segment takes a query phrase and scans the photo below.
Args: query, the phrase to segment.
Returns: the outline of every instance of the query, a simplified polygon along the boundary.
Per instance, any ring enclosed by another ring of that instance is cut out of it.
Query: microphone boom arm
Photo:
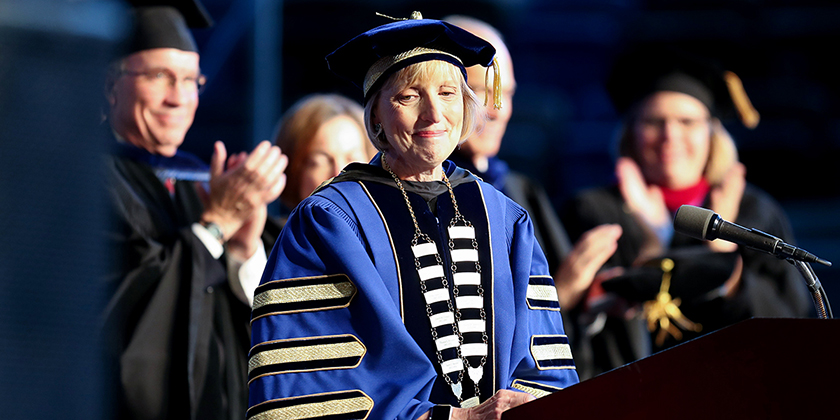
[[[787,261],[796,267],[806,281],[806,285],[811,293],[815,306],[817,310],[817,314],[820,319],[833,319],[833,314],[831,308],[824,290],[819,280],[809,263],[789,257]]]

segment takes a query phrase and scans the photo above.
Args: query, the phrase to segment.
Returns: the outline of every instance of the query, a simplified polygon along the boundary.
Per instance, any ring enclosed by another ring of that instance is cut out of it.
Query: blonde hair
[[[285,171],[287,178],[287,184],[280,197],[286,206],[293,207],[312,191],[300,192],[300,180],[309,148],[312,140],[321,126],[336,117],[343,116],[349,117],[358,124],[360,132],[364,132],[363,113],[362,107],[356,102],[338,94],[313,94],[303,98],[297,102],[287,111],[279,122],[272,137],[274,142],[289,159],[288,165]]]
[[[710,136],[709,155],[702,176],[712,185],[717,185],[721,183],[725,175],[738,161],[738,153],[733,138],[723,126],[719,119],[712,117],[709,122],[710,126]],[[639,113],[637,106],[625,120],[619,132],[618,149],[619,156],[632,158],[640,167],[642,163],[636,152],[633,126],[637,121]]]
[[[447,62],[438,60],[429,60],[410,65],[392,74],[379,89],[369,99],[364,109],[364,124],[368,135],[373,145],[379,150],[384,152],[388,150],[390,146],[381,128],[377,129],[372,122],[374,107],[378,101],[382,91],[397,88],[402,88],[418,80],[432,77],[443,71],[448,71],[457,75],[462,93],[464,105],[463,121],[460,142],[463,142],[483,125],[485,118],[485,110],[483,105],[469,86],[459,68]]]

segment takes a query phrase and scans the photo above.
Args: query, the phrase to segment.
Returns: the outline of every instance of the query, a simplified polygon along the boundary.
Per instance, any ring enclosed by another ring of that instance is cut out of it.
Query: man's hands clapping
[[[221,228],[227,243],[228,252],[243,260],[249,258],[257,248],[267,215],[267,204],[277,199],[285,187],[287,177],[284,173],[288,160],[279,148],[266,141],[261,142],[251,153],[240,152],[229,157],[223,143],[218,140],[214,145],[214,151],[210,167],[211,176],[209,192],[205,192],[204,199],[205,210],[201,221],[217,223]]]

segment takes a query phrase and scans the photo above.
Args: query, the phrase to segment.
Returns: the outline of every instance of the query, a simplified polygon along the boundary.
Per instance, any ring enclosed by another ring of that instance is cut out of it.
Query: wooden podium
[[[818,415],[822,418],[840,418],[840,320],[807,319],[755,318],[738,323],[605,373],[550,395],[503,413],[503,420],[582,419],[803,419]]]

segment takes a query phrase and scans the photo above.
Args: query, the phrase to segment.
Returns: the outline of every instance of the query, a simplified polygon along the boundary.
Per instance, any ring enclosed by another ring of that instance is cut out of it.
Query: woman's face
[[[708,108],[696,98],[683,93],[668,91],[661,91],[651,95],[642,103],[638,117],[633,127],[636,154],[643,173],[648,182],[672,189],[682,189],[695,185],[702,177],[709,155],[711,132],[710,114]]]
[[[366,161],[365,148],[366,137],[358,123],[350,117],[345,115],[340,115],[330,119],[319,128],[312,139],[302,167],[301,174],[300,189],[301,199],[309,195],[323,182],[337,175],[349,163]]]
[[[388,162],[392,169],[402,178],[410,179],[435,170],[451,153],[460,141],[464,115],[464,98],[461,90],[462,76],[457,67],[442,61],[433,61],[436,65],[430,66],[433,70],[413,81],[386,83],[376,102],[372,122],[381,125],[389,143]],[[399,72],[391,77],[398,77],[403,73]]]

